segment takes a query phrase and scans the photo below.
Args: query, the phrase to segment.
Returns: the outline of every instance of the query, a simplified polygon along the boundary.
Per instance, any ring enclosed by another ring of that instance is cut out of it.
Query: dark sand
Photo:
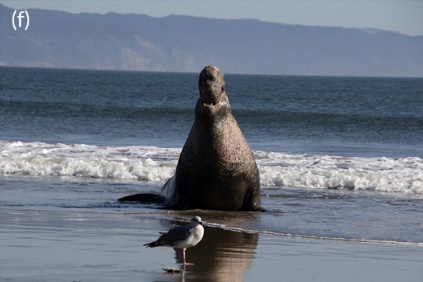
[[[0,281],[262,281],[402,281],[423,281],[423,247],[419,245],[351,242],[347,241],[294,238],[276,235],[231,231],[206,225],[204,239],[198,246],[187,250],[187,261],[195,264],[187,266],[184,273],[171,274],[163,271],[163,267],[179,267],[182,260],[181,252],[168,248],[147,249],[141,245],[155,240],[161,231],[165,231],[177,224],[184,224],[179,219],[189,219],[193,214],[156,211],[147,214],[135,213],[128,213],[122,210],[112,208],[101,211],[90,209],[37,209],[2,206],[0,210]],[[202,213],[202,218],[207,223],[207,213]]]

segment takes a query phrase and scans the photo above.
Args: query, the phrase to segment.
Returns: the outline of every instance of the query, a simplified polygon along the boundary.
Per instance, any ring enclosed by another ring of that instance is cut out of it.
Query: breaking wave
[[[141,181],[164,182],[174,174],[181,148],[166,148],[138,146],[118,147],[99,146],[79,144],[70,145],[66,144],[51,144],[39,142],[18,142],[0,141],[0,175],[63,176],[127,179]],[[260,174],[262,187],[280,187],[322,189],[349,189],[418,194],[423,194],[423,160],[417,157],[399,158],[366,158],[303,154],[291,154],[274,152],[254,151]]]

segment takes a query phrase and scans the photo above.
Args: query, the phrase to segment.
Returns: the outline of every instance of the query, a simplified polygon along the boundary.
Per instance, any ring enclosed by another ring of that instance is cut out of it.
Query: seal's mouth
[[[205,102],[202,98],[202,102],[203,106],[210,107],[214,106],[217,104],[213,101],[210,101],[206,100]]]
[[[208,91],[201,92],[200,94],[200,98],[203,105],[204,106],[214,106],[218,103],[219,99],[218,100],[219,95],[213,91],[210,91],[208,88]]]

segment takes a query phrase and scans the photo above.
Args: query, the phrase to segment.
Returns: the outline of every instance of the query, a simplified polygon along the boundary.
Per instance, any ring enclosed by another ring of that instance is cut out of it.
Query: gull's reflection
[[[224,230],[220,228],[204,226],[205,230],[204,236],[202,240],[197,246],[187,249],[186,254],[186,261],[193,264],[187,264],[182,273],[182,281],[243,281],[246,273],[254,256],[254,249],[256,248],[258,240],[258,233],[252,233]],[[178,264],[182,264],[183,259],[181,250],[175,250],[176,254],[176,260]]]

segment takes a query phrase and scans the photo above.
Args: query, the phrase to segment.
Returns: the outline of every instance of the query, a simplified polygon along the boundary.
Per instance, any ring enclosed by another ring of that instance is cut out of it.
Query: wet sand
[[[186,266],[185,272],[173,274],[164,272],[161,268],[170,267],[179,267],[182,260],[182,252],[163,247],[148,249],[141,245],[155,240],[161,231],[166,231],[172,227],[184,223],[179,219],[189,219],[192,213],[169,213],[162,211],[147,213],[127,212],[122,209],[111,209],[96,210],[92,209],[11,207],[2,206],[0,210],[0,281],[7,281],[355,281],[420,281],[423,277],[423,247],[415,245],[377,243],[364,243],[343,241],[293,238],[269,234],[225,230],[214,225],[205,226],[205,235],[203,241],[195,247],[187,250],[187,261],[195,264]],[[208,219],[206,212],[200,215],[207,224]]]

